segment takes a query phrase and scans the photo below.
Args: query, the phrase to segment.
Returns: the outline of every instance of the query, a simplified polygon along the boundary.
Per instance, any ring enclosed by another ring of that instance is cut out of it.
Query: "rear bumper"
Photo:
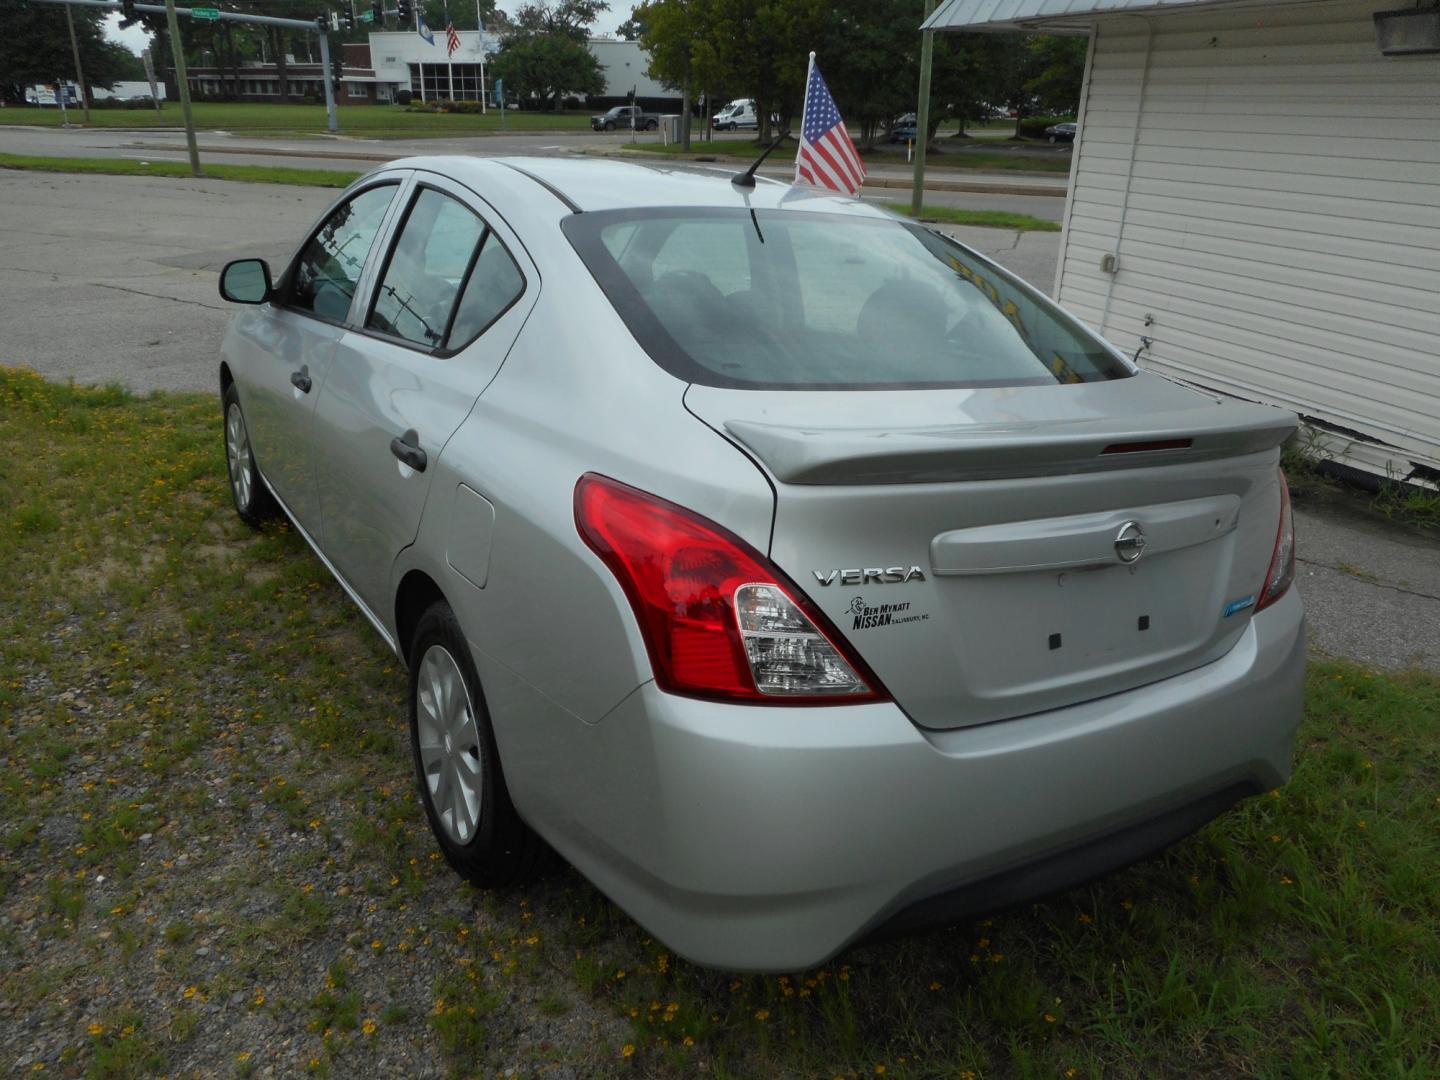
[[[1287,779],[1302,702],[1305,647],[1302,605],[1295,591],[1253,619],[1230,654],[1201,668],[1124,694],[1014,720],[946,731],[923,731],[891,704],[814,709],[748,708],[687,700],[645,685],[595,728],[592,766],[608,775],[604,797],[553,839],[571,861],[659,938],[696,963],[741,970],[797,970],[815,965],[878,928],[912,926],[1009,904],[1109,870],[1175,841],[1247,793],[1273,788]]]

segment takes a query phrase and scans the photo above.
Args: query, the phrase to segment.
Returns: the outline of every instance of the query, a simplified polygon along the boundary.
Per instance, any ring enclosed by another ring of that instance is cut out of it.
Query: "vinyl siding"
[[[1363,433],[1381,444],[1352,448],[1357,464],[1409,474],[1414,464],[1440,470],[1440,57],[1383,58],[1375,45],[1371,5],[1345,1],[1238,10],[1219,8],[1097,18],[1061,254],[1058,299],[1132,355],[1149,335],[1141,366],[1238,396],[1284,405],[1330,425]],[[1106,254],[1118,254],[1120,270],[1112,276],[1099,268]]]

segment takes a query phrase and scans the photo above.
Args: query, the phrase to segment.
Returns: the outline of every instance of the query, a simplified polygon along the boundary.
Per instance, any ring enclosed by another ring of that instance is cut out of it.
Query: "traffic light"
[[[135,8],[135,4],[136,0],[121,0],[122,16],[119,26],[123,29],[135,24],[141,19]]]
[[[373,0],[372,9],[372,24],[383,29],[384,23],[384,7],[383,0]]]
[[[355,17],[353,4],[348,4],[340,13],[340,17],[341,27],[348,32],[354,29],[355,23]]]
[[[338,51],[331,56],[331,77],[334,88],[338,93],[343,77],[343,59]]]
[[[633,86],[627,94],[627,104],[634,107],[636,98],[636,90]]]
[[[402,25],[409,22],[413,19],[414,10],[412,0],[397,0],[397,13],[398,19]]]
[[[315,22],[319,31],[323,34],[329,31],[330,27],[329,16],[321,14],[315,18]]]

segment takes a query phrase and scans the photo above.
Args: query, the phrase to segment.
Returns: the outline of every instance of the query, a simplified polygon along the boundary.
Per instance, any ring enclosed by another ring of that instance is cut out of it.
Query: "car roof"
[[[410,158],[390,163],[390,167],[424,169],[451,176],[484,192],[486,175],[493,177],[497,167],[522,175],[549,191],[574,212],[656,207],[723,207],[817,211],[869,218],[893,218],[889,212],[863,201],[757,176],[755,187],[743,188],[730,183],[732,177],[744,171],[744,166],[625,161],[594,157],[513,157],[485,158],[458,156]]]

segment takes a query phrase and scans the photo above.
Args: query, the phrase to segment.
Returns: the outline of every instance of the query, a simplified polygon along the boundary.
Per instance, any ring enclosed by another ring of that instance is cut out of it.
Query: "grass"
[[[218,404],[212,395],[145,396],[47,382],[30,372],[0,367],[0,540],[8,558],[0,598],[0,823],[20,841],[0,858],[0,995],[7,1001],[8,1071],[99,1075],[384,1075],[380,1061],[416,1073],[687,1077],[967,1077],[1432,1077],[1440,986],[1440,679],[1420,673],[1383,674],[1333,659],[1312,661],[1292,782],[1238,808],[1157,858],[1056,897],[912,939],[855,948],[820,969],[764,978],[701,970],[677,958],[572,871],[561,869],[523,891],[479,892],[459,883],[438,859],[415,800],[404,721],[405,676],[293,530],[277,525],[255,534],[236,522],[226,493]]]
[[[399,106],[379,105],[337,106],[337,119],[341,133],[376,138],[406,138],[500,133],[500,115],[493,110],[484,115],[411,112]],[[236,134],[273,136],[325,134],[328,126],[325,105],[195,102],[191,108],[197,131],[223,131]],[[184,128],[179,102],[166,103],[160,115],[152,109],[91,109],[91,127],[128,129]],[[589,113],[509,111],[505,119],[505,131],[589,131]],[[0,125],[60,126],[62,119],[59,108],[15,107],[0,110]],[[83,115],[77,108],[68,110],[71,123],[78,123]]]
[[[1057,232],[1062,231],[1059,223],[1029,215],[1004,211],[982,210],[972,210],[944,207],[922,207],[918,220],[929,222],[990,227],[1020,231]],[[900,214],[911,216],[909,203],[887,202],[886,207]]]
[[[1043,156],[1035,154],[969,148],[931,153],[927,158],[927,170],[955,170],[1035,172],[1050,174],[1070,172],[1070,159],[1068,155]],[[631,151],[670,156],[724,157],[750,161],[759,154],[761,147],[753,141],[732,139],[718,140],[692,139],[690,151],[684,151],[678,143],[634,142],[624,144],[623,148]],[[909,164],[904,149],[879,147],[861,152],[866,164]],[[782,149],[775,152],[771,159],[782,160],[788,156]]]
[[[35,156],[0,153],[0,168],[53,172],[189,178],[191,174],[188,162],[162,161],[151,162],[120,158],[92,158]],[[336,170],[250,165],[206,164],[202,159],[202,177],[212,179],[343,188],[361,174],[352,170]]]
[[[1343,441],[1303,423],[1296,435],[1284,449],[1282,461],[1292,493],[1297,497],[1320,502],[1339,501],[1401,525],[1421,530],[1431,535],[1440,534],[1440,490],[1392,479],[1381,479],[1376,490],[1368,494],[1359,493],[1354,485],[1340,480],[1328,466],[1331,461],[1344,465]]]

